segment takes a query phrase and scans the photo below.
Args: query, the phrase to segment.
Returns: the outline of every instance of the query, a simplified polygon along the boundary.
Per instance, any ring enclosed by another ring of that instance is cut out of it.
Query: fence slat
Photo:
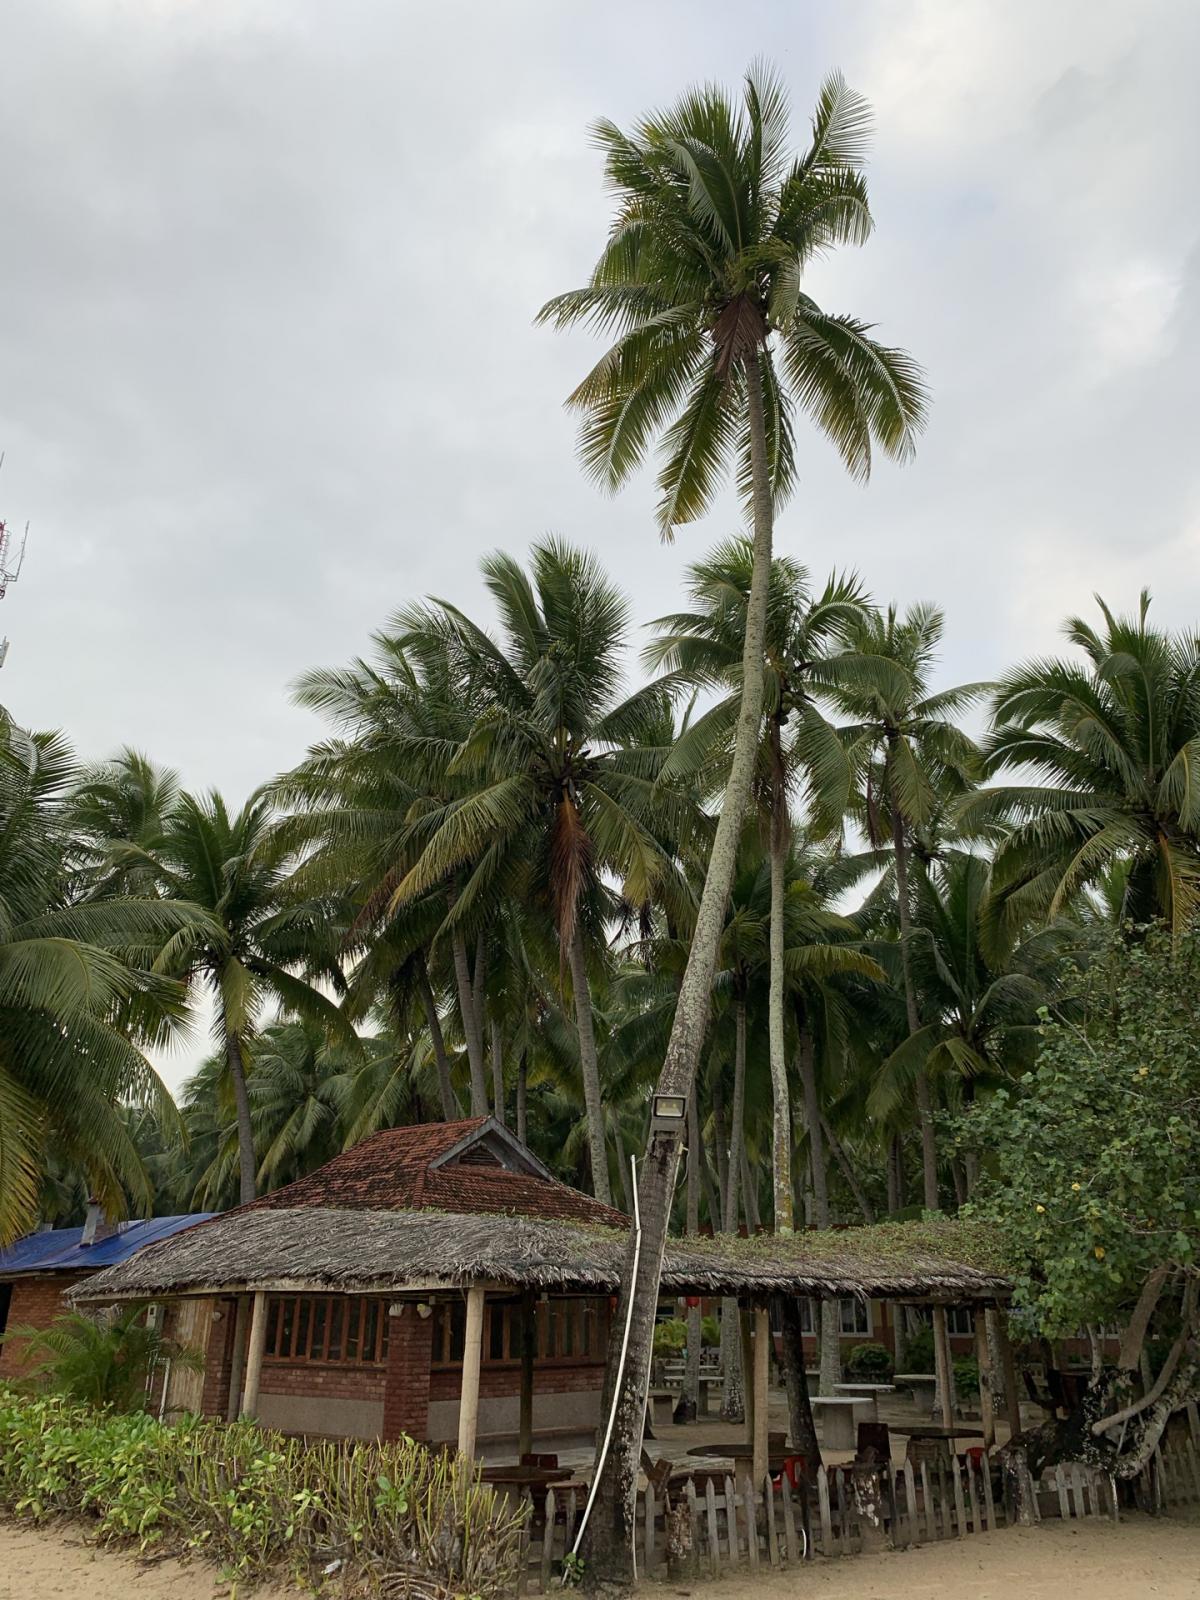
[[[1060,1515],[1061,1519],[1065,1522],[1070,1519],[1070,1509],[1067,1495],[1065,1474],[1061,1463],[1053,1468],[1053,1484],[1057,1491]]]
[[[1200,1502],[1200,1455],[1194,1442],[1189,1439],[1185,1445],[1185,1451],[1192,1478],[1196,1502]]]
[[[918,1513],[915,1477],[912,1462],[906,1459],[902,1468],[905,1491],[905,1498],[908,1523],[908,1545],[915,1547],[921,1545],[920,1524]]]
[[[850,1517],[847,1503],[848,1499],[846,1492],[846,1472],[839,1467],[835,1471],[836,1493],[839,1527],[839,1545],[842,1555],[851,1554],[851,1540]]]
[[[541,1564],[541,1590],[543,1594],[549,1594],[555,1522],[555,1506],[553,1490],[549,1489],[547,1495],[544,1510],[544,1528]]]
[[[768,1474],[764,1481],[764,1494],[766,1514],[767,1555],[771,1565],[776,1566],[780,1565],[780,1554],[777,1541],[775,1502],[772,1480]]]
[[[953,1495],[956,1523],[956,1537],[965,1538],[967,1530],[962,1479],[960,1467],[957,1457],[953,1457],[951,1469],[953,1482]]]
[[[798,1560],[798,1546],[794,1513],[788,1476],[785,1471],[781,1476],[780,1486],[784,1531],[787,1559],[793,1562]]]
[[[694,1574],[699,1572],[701,1540],[700,1518],[694,1478],[690,1477],[686,1481],[685,1491],[688,1509],[690,1532],[690,1551],[689,1570]]]
[[[643,1549],[644,1571],[646,1575],[650,1575],[655,1567],[656,1545],[655,1533],[656,1505],[653,1485],[648,1479],[643,1494],[644,1515],[643,1538]]]
[[[937,1521],[935,1504],[927,1462],[922,1460],[920,1464],[922,1487],[922,1493],[927,1542],[936,1542],[940,1536]]]
[[[757,1494],[750,1474],[747,1472],[742,1475],[740,1483],[740,1496],[744,1517],[748,1561],[752,1569],[757,1569],[759,1562],[758,1533],[758,1505]]]
[[[713,1479],[711,1475],[706,1478],[705,1489],[706,1515],[708,1530],[709,1562],[712,1575],[717,1576],[719,1572],[719,1564],[720,1552],[715,1488]]]
[[[982,1531],[980,1512],[980,1497],[975,1468],[968,1456],[966,1469],[971,1519],[971,1531],[978,1533]]]
[[[737,1514],[737,1506],[734,1482],[732,1477],[727,1475],[725,1479],[726,1519],[729,1552],[731,1563],[736,1565],[740,1558],[740,1532]]]
[[[988,1530],[994,1530],[997,1525],[995,1504],[992,1485],[991,1463],[986,1454],[981,1460],[981,1474],[984,1505]]]
[[[819,1505],[822,1539],[822,1554],[829,1558],[834,1554],[828,1476],[828,1469],[821,1465],[817,1473]]]

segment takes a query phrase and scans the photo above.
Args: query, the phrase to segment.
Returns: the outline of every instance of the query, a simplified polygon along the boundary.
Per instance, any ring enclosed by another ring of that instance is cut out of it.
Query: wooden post
[[[949,1429],[954,1423],[954,1383],[945,1306],[933,1305],[932,1311],[935,1351],[935,1368],[941,1400],[942,1424]]]
[[[468,1288],[458,1436],[458,1451],[468,1457],[475,1455],[483,1329],[484,1289],[474,1285]]]
[[[238,1296],[236,1302],[231,1359],[230,1385],[226,1411],[226,1420],[233,1423],[239,1415],[245,1358],[246,1340],[250,1302],[247,1296]]]
[[[742,1308],[739,1303],[739,1321],[740,1327],[744,1409],[744,1415],[747,1431],[747,1437],[752,1439],[754,1435],[754,1386],[752,1340],[753,1319],[750,1310]]]
[[[520,1313],[520,1386],[518,1448],[519,1458],[532,1451],[533,1428],[533,1387],[536,1344],[536,1312],[533,1292],[527,1291],[521,1296]]]
[[[998,1309],[996,1319],[1005,1393],[1007,1415],[1011,1439],[1021,1432],[1020,1402],[1016,1369],[1010,1335],[1007,1315]]]
[[[769,1315],[766,1305],[755,1305],[754,1314],[752,1431],[752,1481],[756,1496],[760,1493],[768,1471],[768,1434],[769,1414],[768,1395],[770,1342],[771,1338]]]
[[[267,1296],[263,1291],[254,1293],[246,1360],[244,1390],[240,1415],[251,1420],[257,1416],[262,1363],[266,1340],[267,1322]]]
[[[985,1311],[977,1308],[974,1313],[974,1325],[977,1363],[979,1372],[979,1386],[981,1417],[985,1452],[995,1444],[995,1418],[990,1353],[987,1335]]]

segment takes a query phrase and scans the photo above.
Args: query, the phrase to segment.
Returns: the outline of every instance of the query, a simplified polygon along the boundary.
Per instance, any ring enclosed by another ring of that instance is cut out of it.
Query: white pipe
[[[641,1251],[641,1228],[635,1157],[630,1155],[635,1229],[633,1265],[624,1331],[613,1398],[604,1438],[590,1490],[572,1549],[572,1555],[577,1554],[584,1535],[592,1507],[599,1485],[614,1429],[616,1410],[619,1403],[630,1334],[634,1302],[634,1296]],[[636,1577],[636,1538],[634,1538],[634,1560]],[[562,1583],[567,1583],[568,1574],[564,1572]]]

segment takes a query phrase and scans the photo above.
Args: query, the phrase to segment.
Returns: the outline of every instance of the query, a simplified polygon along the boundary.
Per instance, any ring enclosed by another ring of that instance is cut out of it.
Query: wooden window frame
[[[275,1364],[351,1367],[379,1370],[386,1365],[388,1350],[388,1302],[376,1296],[318,1295],[270,1295],[264,1361]],[[364,1334],[369,1328],[372,1336],[364,1342]],[[330,1355],[331,1345],[337,1349],[337,1355]],[[352,1343],[355,1353],[348,1353]]]

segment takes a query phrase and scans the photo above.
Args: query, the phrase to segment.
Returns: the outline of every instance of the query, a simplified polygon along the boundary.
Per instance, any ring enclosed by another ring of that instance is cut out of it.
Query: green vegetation
[[[6,1339],[25,1339],[23,1357],[29,1380],[77,1404],[123,1412],[145,1410],[151,1403],[150,1378],[166,1362],[202,1371],[203,1355],[167,1339],[147,1320],[145,1306],[134,1306],[103,1320],[77,1313],[65,1313],[44,1329],[35,1330],[18,1327],[6,1330]]]
[[[192,1418],[164,1426],[143,1413],[125,1415],[78,1406],[57,1398],[28,1399],[0,1388],[0,1509],[37,1522],[65,1512],[94,1518],[99,1539],[184,1554],[202,1552],[234,1577],[255,1581],[278,1573],[315,1590],[331,1571],[351,1593],[374,1593],[402,1583],[488,1598],[510,1589],[515,1581],[523,1516],[479,1482],[474,1464],[429,1451],[407,1439],[344,1450],[334,1444],[285,1438],[247,1423],[229,1425]]]
[[[846,1363],[848,1375],[863,1382],[890,1382],[894,1369],[894,1365],[891,1353],[884,1345],[871,1341],[854,1346],[849,1352]]]

